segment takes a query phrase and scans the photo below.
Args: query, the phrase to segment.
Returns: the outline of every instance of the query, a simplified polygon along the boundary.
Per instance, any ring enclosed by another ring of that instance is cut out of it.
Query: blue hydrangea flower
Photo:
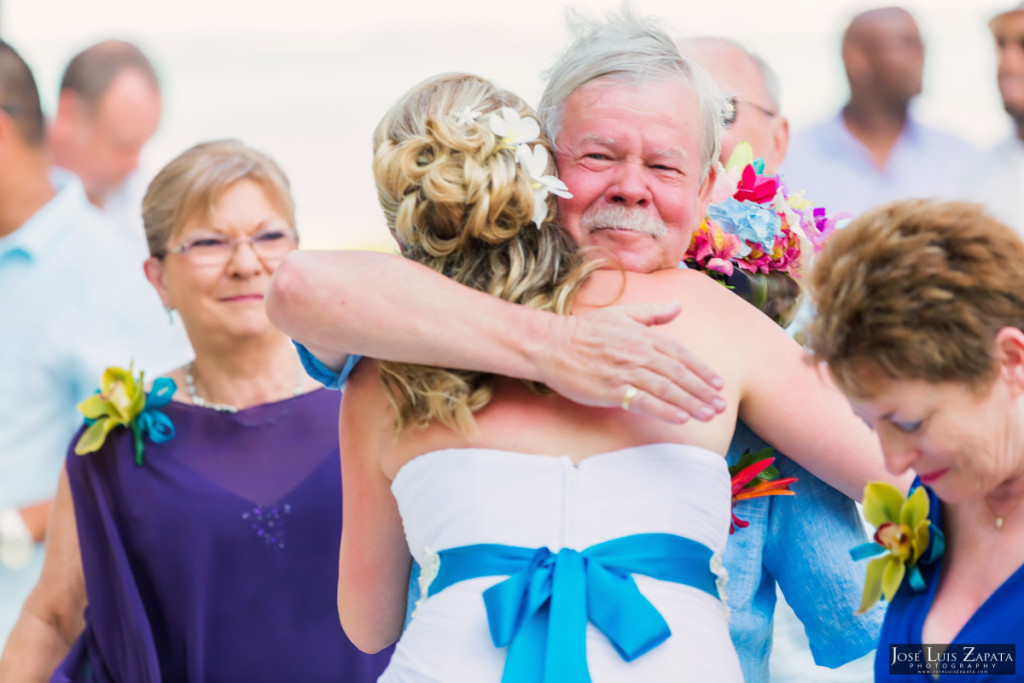
[[[752,242],[761,245],[764,251],[771,251],[782,226],[780,217],[769,208],[750,201],[738,201],[732,197],[708,206],[707,216],[719,224],[725,232],[736,235],[744,242],[741,256],[748,254],[751,248],[745,242]]]

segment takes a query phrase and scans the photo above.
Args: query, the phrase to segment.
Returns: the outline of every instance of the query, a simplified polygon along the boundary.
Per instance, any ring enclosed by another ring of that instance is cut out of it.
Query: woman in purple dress
[[[195,361],[173,372],[156,383],[145,404],[149,429],[117,427],[87,445],[97,429],[84,429],[78,455],[69,453],[53,511],[44,575],[26,604],[0,664],[0,679],[9,680],[98,681],[131,683],[225,681],[371,681],[385,668],[390,653],[368,656],[356,650],[343,634],[336,613],[337,552],[341,529],[341,495],[337,430],[340,394],[312,387],[289,340],[268,322],[262,296],[277,263],[298,244],[287,180],[275,162],[236,141],[199,144],[169,163],[153,181],[144,200],[143,214],[151,256],[144,268],[167,308],[179,311],[195,351]],[[104,393],[90,401],[100,403],[119,391],[105,375]]]

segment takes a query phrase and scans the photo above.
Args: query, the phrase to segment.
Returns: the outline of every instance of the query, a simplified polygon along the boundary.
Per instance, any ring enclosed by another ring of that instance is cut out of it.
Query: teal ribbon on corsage
[[[586,657],[586,624],[591,620],[609,639],[619,654],[628,663],[665,641],[672,634],[663,617],[638,589],[631,574],[641,574],[662,580],[693,586],[719,599],[716,573],[712,571],[713,552],[701,543],[675,535],[654,533],[633,535],[598,544],[581,551],[563,548],[555,554],[546,547],[537,549],[491,544],[470,545],[441,551],[439,571],[429,586],[432,595],[459,581],[486,576],[509,575],[507,579],[486,590],[483,595],[492,642],[497,647],[509,647],[501,683],[590,683]]]
[[[143,411],[132,420],[131,428],[133,432],[136,465],[141,466],[144,461],[144,455],[143,436],[147,434],[152,443],[163,444],[175,436],[175,429],[171,419],[158,409],[170,403],[177,388],[176,383],[170,378],[161,377],[155,380],[151,391],[147,394]]]
[[[173,423],[159,408],[166,407],[178,387],[171,378],[158,378],[148,395],[143,390],[143,372],[134,378],[131,365],[128,370],[116,367],[109,368],[103,373],[100,390],[78,405],[78,409],[84,414],[87,427],[75,445],[75,453],[81,455],[96,451],[102,446],[111,430],[118,426],[128,427],[132,431],[136,466],[142,466],[144,462],[144,437],[148,436],[153,443],[163,443],[174,437],[175,431]]]
[[[920,558],[918,562],[907,568],[907,578],[910,586],[916,592],[925,591],[926,585],[919,569],[919,562],[931,563],[938,559],[943,554],[945,547],[944,534],[937,526],[931,526],[931,544],[928,551]],[[890,549],[873,541],[861,544],[850,550],[850,556],[854,561],[858,561],[886,553]]]

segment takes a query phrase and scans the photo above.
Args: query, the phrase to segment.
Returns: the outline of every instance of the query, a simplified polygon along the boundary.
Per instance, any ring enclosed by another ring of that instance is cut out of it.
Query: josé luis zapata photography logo
[[[946,675],[1016,675],[1016,653],[1014,644],[889,644],[889,671],[891,675],[901,674]]]

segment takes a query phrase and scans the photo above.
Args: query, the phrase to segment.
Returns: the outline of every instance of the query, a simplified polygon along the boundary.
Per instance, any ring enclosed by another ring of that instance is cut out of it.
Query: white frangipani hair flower
[[[509,107],[502,107],[501,112],[492,114],[489,120],[490,128],[496,135],[500,136],[505,144],[514,148],[521,144],[532,142],[537,139],[540,133],[539,123],[533,117],[525,117],[521,118],[515,110]]]
[[[532,146],[524,144],[518,146],[516,150],[517,161],[530,177],[533,185],[534,203],[534,209],[532,220],[539,229],[547,215],[547,205],[546,198],[549,193],[564,198],[571,198],[572,196],[564,182],[555,176],[545,173],[549,163],[549,156],[545,147],[539,144]]]

